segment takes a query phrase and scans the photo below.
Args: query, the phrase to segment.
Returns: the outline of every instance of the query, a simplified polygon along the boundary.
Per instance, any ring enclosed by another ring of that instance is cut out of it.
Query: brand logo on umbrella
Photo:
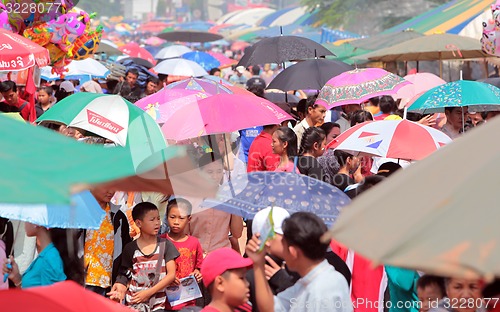
[[[123,130],[124,128],[117,124],[98,114],[92,111],[87,109],[87,115],[89,124],[94,125],[102,129],[107,130],[115,134],[116,134]]]

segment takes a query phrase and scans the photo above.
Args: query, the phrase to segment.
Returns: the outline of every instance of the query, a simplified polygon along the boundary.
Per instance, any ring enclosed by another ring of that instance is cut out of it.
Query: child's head
[[[253,264],[252,260],[243,257],[237,252],[230,248],[221,248],[212,252],[205,258],[201,267],[201,273],[203,277],[203,284],[208,288],[213,300],[222,301],[230,307],[234,308],[247,302],[249,298],[249,284],[245,277],[247,269]]]
[[[187,200],[181,198],[177,198],[169,201],[167,205],[167,222],[171,232],[176,234],[183,233],[186,227],[190,220],[192,211],[192,207],[191,203]]]
[[[272,220],[273,218],[275,237],[267,242],[266,243],[266,252],[272,255],[283,259],[283,247],[282,242],[283,234],[282,225],[284,220],[291,216],[284,208],[278,207],[273,207]],[[258,212],[253,219],[252,224],[252,232],[257,233],[261,231],[267,220],[271,209],[271,206]]]
[[[444,280],[442,277],[431,275],[424,275],[420,277],[417,283],[417,295],[421,305],[419,308],[419,312],[427,312],[431,308],[436,308],[438,300],[442,299],[445,294]]]
[[[50,100],[53,94],[53,90],[52,88],[48,86],[44,86],[39,89],[38,98],[39,103],[43,104],[47,104],[50,103]]]
[[[159,212],[157,207],[153,204],[149,202],[143,202],[138,204],[133,208],[132,212],[132,216],[134,221],[141,231],[141,233],[152,235],[157,235],[161,225]]]

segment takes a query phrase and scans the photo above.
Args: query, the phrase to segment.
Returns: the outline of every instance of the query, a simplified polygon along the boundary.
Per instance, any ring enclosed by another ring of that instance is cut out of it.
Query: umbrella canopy
[[[229,86],[235,86],[232,83],[225,79],[221,77],[212,75],[206,75],[202,78],[208,79],[223,85],[224,86],[228,87]]]
[[[192,61],[178,58],[172,59],[167,59],[157,64],[153,69],[156,73],[162,74],[179,76],[194,77],[198,77],[202,76],[207,75],[207,71],[197,63]]]
[[[91,79],[96,78],[101,78],[105,79],[110,73],[109,69],[97,60],[90,58],[82,60],[73,60],[66,68],[67,70],[64,74],[64,79],[77,79],[82,77],[86,77]],[[46,66],[41,69],[41,78],[49,81],[61,79],[60,75],[52,73],[52,66]]]
[[[500,88],[500,77],[491,77],[493,78],[489,78],[477,80],[477,81],[487,83]]]
[[[156,59],[165,59],[181,57],[184,53],[192,52],[192,49],[183,45],[172,45],[161,49],[155,56]]]
[[[322,56],[333,55],[329,50],[314,41],[306,38],[295,36],[279,36],[277,37],[265,38],[254,44],[249,51],[245,53],[239,62],[237,66],[245,66],[262,64],[267,63],[276,63],[280,64],[286,61],[297,60],[301,60],[309,58],[313,58]]]
[[[90,291],[72,281],[64,281],[50,286],[36,287],[25,289],[16,289],[0,292],[0,300],[4,309],[28,312],[42,312],[46,311],[55,312],[88,312],[92,311],[115,312],[125,312],[130,311],[130,308],[126,307],[104,297]]]
[[[478,105],[500,105],[500,89],[490,84],[474,81],[461,80],[444,84],[429,90],[419,97],[409,106],[408,110],[426,113],[444,112],[444,107],[460,107]]]
[[[168,89],[180,89],[203,92],[210,95],[221,94],[221,93],[232,94],[233,92],[226,86],[213,80],[205,78],[190,78],[184,80],[178,81],[170,84],[165,87]]]
[[[145,59],[137,57],[126,57],[118,60],[118,63],[123,64],[128,62],[129,61],[130,61],[135,64],[140,66],[144,66],[147,69],[153,68],[155,66],[151,62]]]
[[[419,160],[428,156],[442,146],[452,142],[451,138],[442,132],[433,128],[425,126],[404,119],[402,120],[384,120],[372,122],[364,122],[348,129],[332,141],[327,148],[342,150],[346,151],[354,155],[363,155],[406,160]]]
[[[272,80],[267,89],[277,89],[285,91],[292,90],[319,90],[332,78],[344,72],[349,71],[354,69],[354,67],[340,61],[321,59],[313,59],[300,62],[287,68],[280,73]]]
[[[146,39],[145,43],[148,45],[156,47],[161,45],[165,43],[166,41],[160,38],[154,36],[152,37],[148,37],[150,38]]]
[[[384,264],[418,270],[433,274],[474,279],[500,275],[500,266],[498,261],[500,254],[498,218],[499,209],[491,209],[498,206],[498,183],[494,182],[498,180],[497,167],[500,160],[500,145],[496,144],[500,130],[500,118],[494,120],[472,130],[452,143],[406,169],[398,171],[385,181],[374,187],[352,202],[350,206],[342,211],[334,226],[329,233],[337,241],[379,264]],[[473,159],[473,165],[460,165],[470,163]],[[459,163],[461,170],[456,170]]]
[[[237,64],[237,60],[232,59],[227,57],[226,54],[209,51],[210,52],[206,52],[209,54],[219,61],[220,65],[218,67],[222,69],[225,68],[229,67],[233,65]]]
[[[159,21],[149,21],[151,22],[144,23],[138,26],[136,30],[136,31],[141,32],[149,32],[154,33],[161,32],[161,31],[169,26],[169,24]]]
[[[95,229],[99,228],[105,216],[105,211],[100,206],[92,194],[88,190],[71,196],[71,205],[53,205],[41,204],[37,205],[21,204],[0,204],[0,217],[15,220],[23,221],[38,225],[43,227],[52,228]]]
[[[17,71],[26,69],[35,66],[42,67],[47,66],[50,62],[50,58],[49,51],[45,48],[20,35],[11,32],[0,27],[0,41],[2,44],[2,48],[0,51],[0,71]]]
[[[121,55],[122,53],[118,48],[118,46],[112,42],[104,39],[100,41],[97,51],[95,52],[98,53],[105,53],[108,55]]]
[[[297,103],[301,100],[298,96],[291,94],[286,94],[283,92],[264,92],[264,97],[268,100],[274,103]]]
[[[192,31],[184,30],[186,31],[179,30],[175,30],[177,31],[166,32],[158,34],[157,36],[162,39],[169,41],[190,42],[198,42],[202,43],[205,42],[209,42],[218,40],[223,39],[222,35],[201,31]]]
[[[396,93],[401,87],[411,83],[396,75],[379,68],[364,68],[345,72],[329,80],[321,90],[316,101],[317,104],[321,104],[329,109],[339,106],[348,104],[361,103],[372,97]]]
[[[475,58],[483,58],[488,56],[482,50],[479,40],[463,36],[448,34],[435,34],[417,38],[403,42],[399,44],[356,57],[357,58],[368,59],[374,61],[390,62],[397,61],[412,61],[462,59]]]
[[[435,75],[430,73],[418,73],[405,76],[404,79],[411,82],[411,84],[402,87],[394,96],[397,99],[402,99],[399,107],[403,107],[407,105],[412,98],[429,90],[430,89],[446,83],[447,82]]]
[[[189,103],[196,102],[200,99],[207,98],[209,94],[199,91],[174,88],[175,89],[162,88],[161,90],[136,102],[135,105],[148,113],[157,123],[162,124],[170,118],[175,111]]]
[[[193,61],[200,65],[201,66],[208,72],[213,68],[219,67],[220,63],[216,58],[209,54],[204,52],[196,51],[192,51],[194,52],[189,52],[182,55],[182,58]]]
[[[217,94],[200,100],[196,103],[189,103],[175,112],[165,123],[162,127],[162,131],[167,139],[182,140],[207,135],[221,133],[227,133],[239,130],[258,126],[274,124],[280,124],[284,121],[294,119],[273,103],[259,97],[236,94]]]
[[[380,33],[376,35],[366,38],[362,38],[354,40],[349,42],[352,47],[359,48],[366,50],[379,50],[385,48],[390,47],[395,45],[406,41],[424,36],[422,33],[416,32],[412,30],[403,30],[405,31],[386,33]]]
[[[257,212],[269,206],[276,206],[285,208],[291,213],[305,211],[313,213],[319,217],[329,226],[333,224],[343,207],[350,203],[349,197],[339,189],[329,184],[307,176],[294,173],[278,172],[254,172],[247,175],[238,175],[222,186],[216,197],[205,201],[202,207],[211,207],[250,219],[254,217]]]
[[[141,47],[136,43],[132,42],[129,43],[123,46],[119,47],[119,50],[128,55],[132,57],[140,58],[146,60],[152,64],[156,64],[156,61],[149,51]]]

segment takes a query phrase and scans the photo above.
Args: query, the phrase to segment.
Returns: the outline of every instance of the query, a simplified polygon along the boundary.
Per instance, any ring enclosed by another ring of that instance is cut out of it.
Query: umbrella
[[[243,56],[237,66],[245,66],[262,64],[267,63],[282,63],[286,61],[308,59],[322,56],[333,55],[329,50],[314,41],[306,38],[295,36],[279,36],[277,37],[265,38],[254,44]]]
[[[486,277],[500,276],[500,267],[498,261],[500,254],[498,218],[498,182],[498,171],[493,169],[497,167],[500,160],[500,145],[496,144],[500,130],[500,119],[493,120],[472,130],[452,143],[406,169],[398,171],[385,181],[374,187],[353,201],[351,205],[342,211],[334,226],[329,233],[335,240],[379,264],[384,264],[418,270],[433,274],[474,279]]]
[[[191,49],[185,46],[181,45],[171,45],[160,50],[155,56],[156,59],[165,59],[181,57],[184,54],[192,51]]]
[[[100,42],[97,50],[96,53],[104,53],[108,55],[121,55],[122,53],[118,48],[118,46],[111,41],[103,39]]]
[[[141,47],[136,43],[132,42],[129,43],[123,46],[119,47],[119,50],[128,55],[131,57],[141,58],[145,60],[146,60],[152,64],[156,64],[156,61],[152,55],[145,49]]]
[[[162,61],[156,65],[153,69],[156,73],[162,74],[180,76],[193,77],[197,77],[207,75],[207,71],[202,67],[195,62],[188,60],[175,58],[173,59],[169,59]]]
[[[500,105],[500,89],[490,84],[474,81],[461,80],[444,84],[429,90],[419,97],[409,106],[408,110],[426,113],[444,112],[444,107],[460,107],[478,105],[478,106],[487,105]],[[474,109],[478,112],[477,108]]]
[[[182,55],[182,58],[185,59],[193,61],[197,63],[204,68],[207,72],[214,68],[219,67],[220,63],[216,58],[207,53],[198,51],[192,51],[194,52],[189,52]]]
[[[300,62],[285,69],[273,79],[267,88],[270,89],[277,89],[285,91],[292,90],[301,90],[306,89],[319,90],[326,84],[328,80],[344,72],[349,71],[354,69],[354,67],[340,61],[329,60],[325,59],[313,59]],[[307,80],[303,78],[307,76]]]
[[[148,45],[156,47],[162,45],[166,41],[162,39],[154,36],[152,37],[148,37],[150,38],[146,39],[145,43]]]
[[[366,38],[362,38],[354,40],[349,42],[351,46],[362,49],[367,50],[379,50],[385,48],[390,47],[395,45],[406,41],[424,36],[423,34],[412,30],[406,30],[395,33],[393,32],[387,33],[380,33],[376,35]]]
[[[152,21],[145,23],[138,26],[136,30],[138,32],[148,32],[155,33],[160,32],[164,29],[169,26],[169,24],[159,21]],[[153,38],[155,37],[151,37],[149,38]]]
[[[200,100],[196,103],[189,103],[175,112],[165,123],[162,127],[162,131],[167,139],[173,139],[178,141],[201,136],[220,133],[227,133],[256,126],[279,124],[286,120],[294,119],[273,103],[259,97],[236,94],[217,94]]]
[[[333,140],[327,148],[342,150],[346,151],[354,155],[363,155],[408,160],[419,160],[425,158],[443,145],[453,142],[447,135],[436,129],[403,119],[404,120],[384,120],[372,122],[365,122],[350,128]]]
[[[149,61],[145,59],[137,57],[126,57],[119,60],[118,59],[118,63],[123,64],[127,62],[128,61],[130,61],[137,65],[145,67],[146,69],[150,69],[154,67],[154,65]]]
[[[158,34],[157,37],[168,41],[191,42],[201,42],[199,43],[208,42],[214,41],[225,38],[221,35],[202,31],[192,31],[184,30],[186,31],[179,30],[163,33]]]
[[[394,96],[397,99],[403,99],[398,107],[402,107],[406,106],[412,98],[427,91],[432,88],[446,83],[447,82],[435,75],[430,73],[418,73],[405,76],[404,79],[411,82],[411,84],[402,87]]]
[[[205,98],[209,96],[208,94],[201,91],[182,89],[175,88],[175,89],[162,88],[161,90],[136,102],[135,105],[148,113],[157,123],[162,124],[177,110],[182,107],[191,102],[196,102],[197,100]]]
[[[56,205],[40,204],[36,205],[28,204],[0,204],[0,217],[27,222],[41,226],[50,228],[54,227],[58,228],[99,229],[106,212],[101,207],[93,196],[89,191],[85,191],[71,196],[71,205]]]
[[[89,312],[93,311],[114,312],[125,312],[130,311],[130,308],[126,307],[104,297],[90,291],[72,281],[65,281],[54,284],[50,286],[36,287],[25,289],[16,289],[0,292],[0,302],[2,302],[3,309],[7,310],[29,312],[41,312],[45,311],[56,312]]]
[[[90,184],[102,183],[113,180],[144,173],[154,168],[166,160],[184,155],[183,149],[175,148],[164,150],[164,159],[151,158],[152,162],[143,163],[146,167],[139,167],[140,162],[134,162],[134,151],[128,148],[107,148],[97,145],[84,144],[68,138],[42,127],[35,127],[0,115],[0,132],[4,133],[0,138],[0,145],[2,149],[0,156],[0,165],[2,169],[0,195],[1,203],[34,204],[70,204],[70,190],[85,189]],[[128,190],[142,191],[141,187],[129,180]],[[164,184],[162,190],[168,191],[170,185]],[[46,160],[41,166],[40,160]]]
[[[500,88],[500,77],[492,77],[490,78],[480,79],[476,81],[487,83]]]
[[[208,53],[209,54],[219,61],[220,65],[218,67],[222,69],[229,67],[233,65],[237,64],[237,60],[232,59],[227,57],[226,55],[222,53],[218,53],[210,51],[206,53]]]
[[[291,94],[286,94],[286,96],[284,92],[264,92],[264,97],[268,100],[274,103],[298,103],[301,99],[295,95]]]
[[[278,172],[254,172],[247,175],[238,175],[222,186],[215,199],[209,199],[204,202],[203,207],[211,207],[250,219],[254,217],[257,212],[269,206],[283,207],[291,213],[302,211],[312,212],[319,217],[329,226],[333,224],[343,207],[350,203],[350,199],[346,194],[337,188],[329,184],[307,176],[294,173]]]
[[[103,64],[96,60],[91,58],[88,58],[83,60],[74,60],[70,62],[68,66],[66,66],[67,71],[64,74],[64,79],[77,79],[82,77],[86,77],[91,79],[96,78],[100,78],[104,79],[111,73]],[[41,78],[49,81],[61,79],[60,75],[52,73],[52,66],[46,66],[41,69]]]
[[[233,93],[228,87],[221,84],[212,80],[204,78],[190,78],[184,80],[178,81],[170,84],[165,87],[168,89],[182,89],[203,92],[212,95],[223,93],[231,94]]]
[[[232,43],[230,49],[233,51],[238,51],[243,50],[247,47],[251,46],[251,44],[245,41],[236,41]]]
[[[0,71],[17,71],[26,69],[34,66],[43,67],[48,65],[50,61],[49,51],[45,48],[20,35],[11,32],[0,27],[0,41],[2,44],[2,49],[0,49]]]
[[[345,72],[329,80],[321,90],[316,101],[317,104],[321,104],[329,109],[339,106],[348,104],[361,103],[372,97],[396,93],[401,87],[411,83],[396,75],[379,68],[364,68]]]
[[[229,86],[235,86],[232,83],[225,79],[221,77],[212,75],[206,75],[202,78],[208,79],[223,85],[224,86],[228,87]]]
[[[134,153],[134,155],[139,163],[156,152],[163,150],[166,146],[165,141],[157,124],[149,115],[139,108],[117,95],[111,95],[88,93],[85,92],[72,95],[60,101],[38,119],[37,122],[53,122],[62,123],[68,126],[85,130],[110,140],[121,146],[128,146]]]

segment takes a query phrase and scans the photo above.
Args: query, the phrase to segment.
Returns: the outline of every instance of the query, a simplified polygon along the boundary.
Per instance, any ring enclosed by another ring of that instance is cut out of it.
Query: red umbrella
[[[0,299],[3,311],[43,312],[44,311],[56,312],[117,311],[130,312],[130,309],[85,289],[74,282],[70,281],[65,281],[50,286],[29,288],[21,290],[22,289],[6,290],[0,291]]]
[[[0,71],[24,70],[35,65],[42,67],[49,65],[50,61],[50,58],[48,50],[24,37],[4,29],[0,29]]]
[[[155,33],[160,32],[164,29],[170,26],[169,24],[163,22],[157,21],[152,21],[140,25],[136,30],[136,31],[141,32],[150,32]]]
[[[155,65],[156,61],[152,55],[145,49],[140,47],[137,43],[132,42],[120,47],[119,46],[119,50],[128,55],[131,57],[135,57],[144,59]]]
[[[251,46],[251,44],[247,42],[243,41],[235,41],[231,46],[231,50],[234,51],[238,51],[243,50],[247,47]]]

